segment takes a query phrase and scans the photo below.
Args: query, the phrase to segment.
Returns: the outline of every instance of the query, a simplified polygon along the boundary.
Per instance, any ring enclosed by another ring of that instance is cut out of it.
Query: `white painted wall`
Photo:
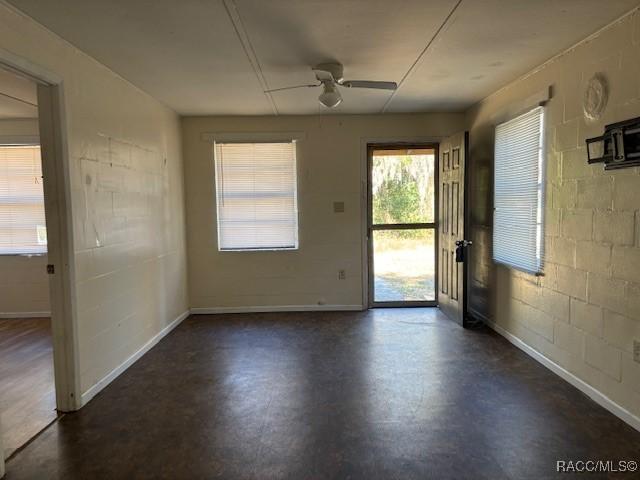
[[[48,275],[46,273],[47,255],[31,256],[2,255],[0,259],[0,318],[11,318],[49,316],[50,312]]]
[[[415,137],[442,137],[463,129],[463,114],[422,114],[416,115],[236,117],[187,117],[182,120],[186,184],[190,299],[192,308],[206,309],[319,308],[362,308],[363,234],[361,230],[365,189],[363,181],[362,161],[366,151],[363,145],[364,139]],[[306,136],[298,145],[299,250],[279,252],[218,252],[212,145],[200,139],[203,132],[293,132],[301,132]],[[333,201],[345,201],[345,213],[333,213]],[[346,269],[346,280],[338,280],[338,269]]]
[[[2,141],[6,138],[16,138],[14,137],[30,138],[37,137],[39,133],[38,128],[38,118],[26,118],[24,119],[0,119],[0,141]],[[0,82],[0,91],[2,91],[2,85]]]
[[[49,284],[46,272],[47,256],[12,256],[0,255],[0,317],[48,316],[50,311],[49,298]],[[5,142],[30,141],[38,137],[38,119],[0,119],[0,144]]]
[[[471,308],[496,323],[499,328],[521,341],[634,415],[636,426],[640,425],[640,364],[632,360],[632,339],[640,340],[640,170],[636,168],[604,173],[602,165],[588,166],[584,139],[602,134],[604,125],[640,116],[640,15],[637,11],[583,43],[492,95],[468,112],[471,147],[471,227],[474,243],[471,262]],[[520,101],[553,84],[553,96],[547,107],[547,189],[545,215],[545,276],[539,278],[494,265],[491,260],[492,180],[494,128]],[[586,121],[582,113],[582,100],[586,82],[597,72],[604,73],[610,85],[610,100],[602,119],[595,122]]]
[[[77,309],[78,360],[81,393],[89,391],[107,376],[188,309],[180,124],[176,114],[105,67],[25,16],[0,3],[0,48],[40,66],[62,78],[69,158],[75,263],[74,297]]]

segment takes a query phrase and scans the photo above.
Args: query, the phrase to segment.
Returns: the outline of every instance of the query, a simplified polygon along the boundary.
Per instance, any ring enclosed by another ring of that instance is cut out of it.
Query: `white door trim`
[[[31,79],[38,84],[39,124],[42,156],[45,197],[45,206],[48,234],[48,261],[55,266],[55,274],[50,276],[50,292],[56,397],[57,408],[62,411],[73,411],[80,407],[77,334],[76,329],[77,324],[75,306],[74,256],[68,147],[67,140],[68,136],[66,118],[64,107],[64,85],[60,76],[24,58],[18,56],[4,49],[0,49],[0,66]]]

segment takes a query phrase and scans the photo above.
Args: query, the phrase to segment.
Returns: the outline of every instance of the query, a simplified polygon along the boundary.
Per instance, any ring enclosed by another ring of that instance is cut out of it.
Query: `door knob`
[[[473,242],[468,240],[459,240],[455,242],[456,247],[457,246],[466,247],[472,245]]]
[[[455,242],[456,247],[455,252],[455,262],[460,263],[464,262],[465,258],[465,247],[467,247],[472,244],[472,242],[467,240],[459,240]]]

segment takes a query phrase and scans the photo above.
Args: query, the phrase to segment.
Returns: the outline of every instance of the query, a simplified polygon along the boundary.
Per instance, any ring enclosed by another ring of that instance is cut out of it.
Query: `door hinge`
[[[49,264],[46,266],[47,272],[47,274],[51,274],[49,275],[55,274],[55,266],[53,264]]]

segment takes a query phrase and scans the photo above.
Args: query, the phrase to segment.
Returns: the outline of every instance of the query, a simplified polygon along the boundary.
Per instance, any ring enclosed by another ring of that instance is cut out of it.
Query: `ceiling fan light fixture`
[[[343,66],[339,63],[327,63],[318,65],[312,68],[316,78],[319,83],[314,84],[296,85],[288,87],[282,87],[263,91],[265,94],[307,87],[317,87],[322,86],[323,90],[318,99],[321,105],[330,109],[337,107],[343,100],[338,87],[345,88],[368,89],[395,91],[398,87],[397,82],[387,81],[353,80],[345,80],[343,77]]]
[[[335,84],[331,82],[324,82],[323,85],[323,92],[318,98],[320,103],[324,106],[328,108],[333,108],[337,106],[342,102],[342,98]]]

